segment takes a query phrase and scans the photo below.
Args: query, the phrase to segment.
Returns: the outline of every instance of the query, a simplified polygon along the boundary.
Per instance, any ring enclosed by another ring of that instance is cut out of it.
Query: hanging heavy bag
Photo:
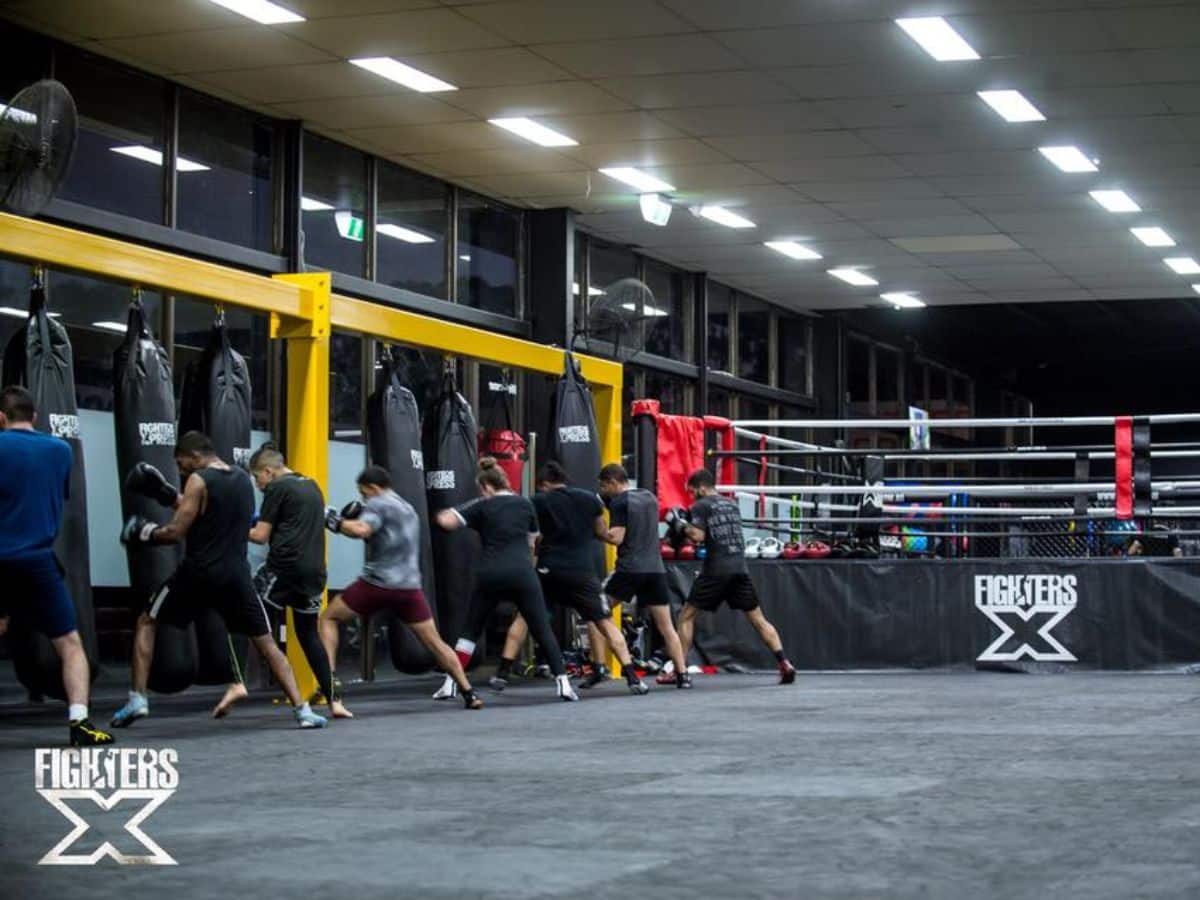
[[[129,310],[125,338],[114,354],[114,412],[118,473],[122,486],[122,518],[138,515],[163,525],[171,518],[171,511],[149,498],[124,488],[125,473],[141,461],[154,466],[178,489],[178,471],[173,457],[176,440],[174,389],[167,354],[150,333],[141,301],[135,299]],[[197,665],[194,629],[159,623],[149,680],[150,689],[164,693],[179,692],[195,682]],[[153,592],[173,573],[181,558],[180,545],[130,545],[126,547],[131,587],[138,613],[144,608]]]
[[[420,523],[420,559],[423,591],[430,600],[436,597],[436,585],[425,482],[420,416],[414,395],[401,382],[391,358],[384,360],[384,366],[375,391],[368,397],[368,443],[371,462],[387,469],[391,477],[393,489],[414,508]],[[434,667],[434,658],[407,627],[393,617],[388,624],[389,650],[397,671],[414,675],[428,671]]]
[[[601,454],[592,396],[589,386],[579,373],[575,360],[569,352],[564,354],[564,373],[557,386],[549,435],[548,459],[557,460],[566,471],[569,485],[594,492],[601,466]],[[605,559],[603,546],[595,541],[593,550],[597,575],[603,579],[605,573]]]
[[[251,437],[251,384],[246,361],[231,346],[223,314],[219,312],[199,360],[188,367],[180,406],[179,432],[184,433],[194,430],[209,435],[219,458],[231,464],[246,467],[249,461]],[[198,610],[193,623],[197,642],[197,665],[196,684],[226,684],[236,678],[236,663],[231,653],[244,660],[247,653],[246,641],[240,638],[233,644],[224,623],[213,609]]]
[[[426,416],[424,424],[424,453],[429,510],[435,513],[479,497],[475,479],[477,463],[477,426],[470,406],[457,390],[453,374],[448,370],[443,379],[442,388]],[[479,536],[472,529],[460,529],[450,533],[439,528],[431,530],[434,564],[438,573],[436,598],[439,629],[444,639],[453,645],[464,626],[475,583],[476,567],[480,549]]]
[[[37,411],[36,428],[67,441],[72,451],[72,467],[69,478],[69,494],[64,503],[61,524],[54,546],[75,611],[78,630],[93,680],[98,672],[96,627],[91,588],[87,522],[85,466],[75,396],[72,349],[65,328],[47,314],[45,287],[40,281],[32,288],[29,303],[30,314],[25,326],[13,335],[4,352],[2,383],[23,385],[32,393]],[[60,660],[48,638],[15,620],[7,636],[17,677],[30,693],[65,700]],[[19,598],[32,604],[39,598]]]
[[[483,426],[480,430],[478,443],[479,455],[494,457],[505,472],[514,491],[520,492],[522,488],[526,456],[526,440],[513,428],[513,398],[515,394],[515,385],[506,378],[498,382],[490,382],[480,385],[480,391],[484,399]]]

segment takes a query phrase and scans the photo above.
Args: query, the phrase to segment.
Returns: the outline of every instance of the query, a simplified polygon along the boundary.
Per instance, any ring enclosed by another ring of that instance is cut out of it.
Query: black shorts
[[[706,575],[702,574],[697,577],[685,602],[703,611],[716,611],[724,601],[731,609],[748,612],[757,608],[759,604],[755,587],[749,575],[744,573],[725,575]]]
[[[604,592],[611,602],[627,603],[636,597],[640,609],[650,606],[670,606],[670,591],[665,573],[634,573],[614,571],[604,584]]]
[[[263,563],[255,571],[253,578],[254,589],[262,602],[273,609],[281,611],[287,607],[300,614],[316,614],[320,612],[323,595],[323,590],[311,591],[299,590],[280,580],[277,574],[269,569],[267,564]]]
[[[556,572],[538,569],[538,573],[543,595],[548,603],[573,609],[585,622],[595,622],[608,618],[611,612],[602,592],[600,581],[590,572]]]
[[[234,566],[238,571],[222,573],[220,578],[199,574],[180,568],[152,595],[148,611],[150,617],[157,621],[182,627],[191,623],[198,611],[207,608],[216,611],[230,633],[256,637],[270,634],[270,627],[266,611],[255,590],[248,570]]]

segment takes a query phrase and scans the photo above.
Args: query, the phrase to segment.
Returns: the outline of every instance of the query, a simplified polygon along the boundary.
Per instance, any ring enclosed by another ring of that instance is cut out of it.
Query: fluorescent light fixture
[[[1123,213],[1140,212],[1142,208],[1122,190],[1094,190],[1089,192],[1090,196],[1106,210],[1113,213]]]
[[[951,61],[976,60],[980,58],[978,53],[941,17],[900,18],[894,21],[930,55],[937,61]]]
[[[4,104],[0,104],[0,117],[6,117],[10,120],[29,125],[36,125],[39,117],[35,114],[22,109],[8,106]]]
[[[598,169],[602,174],[626,184],[643,193],[656,193],[671,192],[675,190],[674,186],[653,176],[632,167],[614,167]]]
[[[881,299],[891,304],[897,309],[922,308],[926,306],[924,302],[910,292],[887,292],[880,294]]]
[[[332,210],[333,206],[312,198],[306,197],[301,197],[301,209],[304,211],[325,211]]]
[[[350,63],[415,91],[425,93],[452,91],[458,90],[456,86],[428,74],[390,57],[371,57],[367,58],[349,59]]]
[[[141,145],[133,145],[110,148],[113,152],[156,165],[163,166],[163,153],[159,150]],[[208,171],[210,167],[178,156],[175,163],[178,172]]]
[[[695,209],[696,214],[713,222],[728,227],[738,229],[756,228],[756,224],[724,207],[716,205],[704,205]]]
[[[660,227],[668,225],[672,210],[672,205],[657,193],[645,193],[638,198],[643,219],[649,223]]]
[[[341,238],[362,242],[364,238],[364,223],[362,219],[353,215],[350,211],[340,210],[335,212],[335,224]]]
[[[1194,291],[1198,294],[1200,294],[1200,284],[1192,284],[1191,286]]]
[[[589,296],[595,296],[604,295],[606,291],[590,285],[587,290]],[[572,288],[572,292],[575,296],[580,294],[580,287],[578,283],[573,283]]]
[[[1008,122],[1013,123],[1044,121],[1045,117],[1034,105],[1017,90],[977,91],[978,96],[1003,118]]]
[[[1145,245],[1149,247],[1169,247],[1177,245],[1175,241],[1162,227],[1134,227],[1129,230]]]
[[[27,319],[29,315],[28,310],[24,310],[17,308],[6,306],[0,306],[0,315],[8,316],[16,318]],[[51,318],[58,318],[62,313],[52,312],[47,314]]]
[[[649,305],[645,305],[642,309],[643,315],[649,317],[666,317],[670,315],[668,311]],[[621,308],[631,311],[637,311],[637,306],[633,303],[624,303]]]
[[[799,260],[817,260],[822,258],[821,254],[794,241],[786,240],[782,241],[769,241],[764,243],[765,246],[792,259]]]
[[[1200,263],[1191,257],[1173,257],[1164,259],[1164,263],[1176,273],[1182,275],[1191,275],[1200,274]]]
[[[543,147],[555,147],[576,146],[578,141],[525,117],[489,119],[490,124],[500,127]]]
[[[471,260],[471,256],[469,255],[460,255],[459,258],[461,261],[470,262]]]
[[[210,0],[215,4],[253,20],[261,24],[275,24],[292,23],[305,21],[304,17],[267,0]]]
[[[1075,146],[1046,146],[1038,148],[1040,153],[1062,171],[1068,173],[1081,173],[1094,172],[1098,170],[1098,165]]]
[[[878,281],[858,269],[845,267],[829,269],[827,273],[834,277],[854,286],[874,286],[878,285]]]
[[[125,323],[110,321],[98,321],[92,323],[92,326],[98,328],[123,334],[127,332],[127,326]]]
[[[420,232],[397,225],[384,223],[376,225],[376,231],[380,234],[395,238],[411,244],[423,244],[436,242],[434,238]]]

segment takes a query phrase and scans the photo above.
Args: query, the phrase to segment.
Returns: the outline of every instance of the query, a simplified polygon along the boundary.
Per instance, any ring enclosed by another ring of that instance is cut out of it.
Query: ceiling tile
[[[886,156],[855,156],[843,158],[827,158],[800,160],[782,160],[753,163],[755,169],[775,180],[796,184],[834,180],[897,179],[913,174],[903,165]]]
[[[924,218],[882,220],[866,224],[870,229],[880,236],[890,238],[965,235],[978,235],[990,233],[997,230],[989,220],[977,215],[972,214],[957,216],[936,216]]]
[[[1023,58],[1064,53],[1111,50],[1128,45],[1123,38],[1115,38],[1121,32],[1109,30],[1095,11],[1081,9],[1051,10],[1043,12],[1014,13],[997,4],[997,12],[985,15],[969,15],[952,18],[952,24],[983,57],[1007,56]]]
[[[595,143],[616,143],[630,141],[652,141],[683,137],[683,132],[665,123],[654,114],[641,111],[621,111],[578,115],[555,115],[554,124],[582,144]]]
[[[718,105],[745,103],[763,104],[789,100],[795,95],[791,90],[766,74],[744,70],[740,71],[695,73],[603,79],[596,82],[599,86],[639,107],[653,109],[694,106],[699,102]]]
[[[664,5],[695,26],[705,30],[728,30],[771,27],[843,20],[888,19],[889,3],[884,0],[739,0],[735,4],[725,0],[659,0]]]
[[[503,198],[569,197],[582,199],[587,197],[589,177],[594,180],[595,176],[585,172],[548,172],[539,171],[532,173],[497,175],[480,175],[472,176],[473,185],[476,189],[491,195]],[[567,205],[575,205],[573,201]]]
[[[930,182],[915,178],[901,178],[843,182],[814,182],[795,185],[798,191],[812,200],[822,202],[861,202],[901,200],[911,198],[939,197],[945,194]]]
[[[355,139],[361,139],[385,150],[386,156],[422,154],[461,150],[496,149],[513,146],[513,136],[485,122],[470,120],[418,125],[350,129],[348,133]]]
[[[402,57],[412,54],[475,49],[502,46],[509,42],[450,9],[431,8],[372,15],[316,19],[277,27],[316,47],[345,58],[384,56]]]
[[[749,162],[813,159],[825,157],[842,157],[870,155],[876,152],[874,148],[859,137],[848,131],[818,131],[792,134],[733,136],[717,136],[705,138],[705,142],[738,161]]]
[[[456,8],[461,14],[519,44],[531,44],[678,33],[695,30],[658,3],[646,3],[639,0],[606,0],[602,4],[589,0],[516,0],[516,2],[500,2]]]
[[[468,88],[444,95],[451,104],[482,118],[511,117],[519,116],[540,117],[614,111],[627,108],[628,104],[585,81],[560,81],[545,84]],[[545,121],[549,127],[559,127],[556,121]]]
[[[562,152],[594,168],[624,166],[651,168],[674,164],[708,164],[729,162],[728,157],[699,140],[692,138],[670,140],[587,144],[577,147],[563,148]]]
[[[194,80],[218,90],[229,91],[261,103],[276,103],[292,101],[408,93],[408,89],[379,78],[357,67],[339,61],[303,65],[205,72],[192,76]]]
[[[548,149],[531,146],[489,150],[451,152],[426,155],[414,155],[409,158],[419,162],[426,161],[453,175],[473,176],[584,171],[578,162]]]
[[[594,78],[658,75],[664,74],[742,69],[746,67],[740,58],[710,37],[702,34],[678,34],[646,37],[536,45],[536,53],[581,77]]]
[[[279,32],[256,25],[252,26],[196,32],[192,31],[157,35],[152,41],[141,38],[117,38],[104,41],[102,45],[133,58],[164,74],[214,71],[220,69],[244,69],[248,59],[266,66],[278,66],[326,61],[333,59],[329,54]]]
[[[948,198],[910,198],[895,200],[887,199],[870,202],[838,203],[828,203],[829,208],[848,219],[859,221],[872,221],[886,219],[972,214],[971,210],[958,201]]]
[[[693,135],[703,137],[712,136],[753,134],[762,135],[793,133],[809,130],[837,128],[837,123],[823,113],[812,103],[747,104],[736,105],[693,107],[681,109],[664,109],[656,112],[660,119]]]
[[[1200,10],[1193,5],[1184,4],[1158,8],[1148,7],[1144,4],[1132,3],[1122,9],[1097,11],[1095,15],[1100,23],[1114,35],[1119,35],[1122,46],[1134,48],[1195,47],[1200,46]]]
[[[750,29],[717,32],[714,37],[754,66],[770,68],[794,67],[799,63],[815,66],[835,65],[902,58],[917,60],[922,53],[889,19],[845,24],[836,23],[764,29]]]
[[[281,0],[282,5],[308,18],[342,17],[407,10],[439,7],[439,0]]]
[[[375,126],[413,124],[456,121],[467,118],[462,112],[428,96],[408,92],[386,96],[347,98],[332,102],[324,100],[312,100],[275,104],[270,107],[275,114],[284,118],[299,118],[319,123],[329,128],[338,129],[364,128]]]
[[[497,47],[495,48],[425,54],[412,54],[404,56],[404,62],[461,88],[498,86],[574,80],[572,74],[524,48],[514,47]]]
[[[66,38],[93,39],[106,39],[192,30],[232,28],[247,25],[244,17],[209,3],[166,3],[141,0],[39,0],[18,0],[3,4],[4,17],[21,21]]]

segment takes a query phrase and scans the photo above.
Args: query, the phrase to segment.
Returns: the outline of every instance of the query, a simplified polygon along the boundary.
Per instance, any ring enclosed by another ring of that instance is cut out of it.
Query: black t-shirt
[[[1133,538],[1141,543],[1143,550],[1143,555],[1149,557],[1172,557],[1179,546],[1178,535],[1165,528],[1151,527],[1142,534]]]
[[[455,508],[464,524],[481,534],[482,552],[477,569],[479,580],[484,581],[491,575],[533,569],[528,536],[537,534],[539,530],[537,515],[532,504],[527,498],[509,493],[473,500]]]
[[[666,571],[662,562],[659,538],[658,500],[654,494],[644,489],[634,489],[617,494],[610,501],[610,528],[625,528],[624,538],[617,551],[616,571],[634,574],[658,573]]]
[[[313,480],[295,473],[290,473],[271,481],[265,489],[259,518],[272,526],[267,564],[271,572],[276,574],[278,588],[312,596],[323,591],[326,580],[324,521],[324,500],[320,488]]]
[[[186,536],[183,567],[188,571],[217,581],[237,573],[238,566],[248,574],[247,550],[249,529],[254,510],[254,492],[249,475],[240,468],[221,469],[207,466],[196,473],[205,483],[207,495],[204,507],[191,526]]]
[[[740,511],[736,503],[722,496],[714,495],[701,498],[690,509],[690,520],[693,525],[705,532],[705,556],[702,573],[708,575],[726,575],[746,572],[744,535]]]
[[[603,513],[603,503],[596,493],[572,487],[564,487],[541,492],[532,498],[541,530],[541,541],[538,556],[539,567],[555,573],[582,572],[593,573],[595,566],[595,519]]]

